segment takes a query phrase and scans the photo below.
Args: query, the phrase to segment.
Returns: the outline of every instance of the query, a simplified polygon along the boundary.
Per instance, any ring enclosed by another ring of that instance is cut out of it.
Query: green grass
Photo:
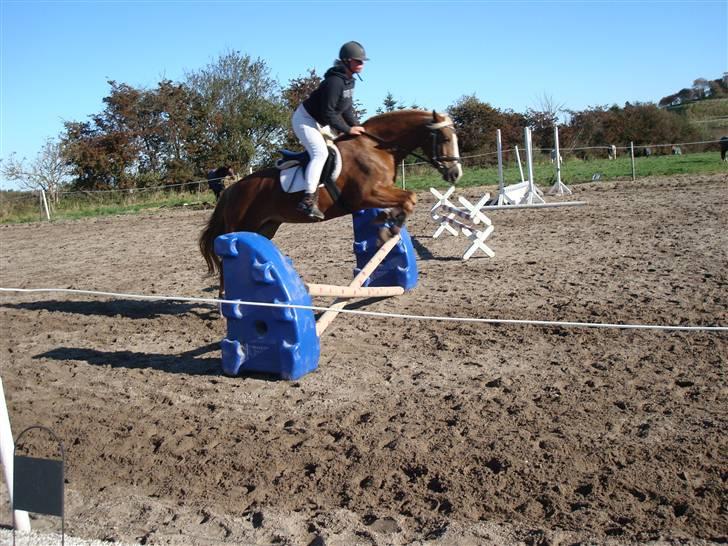
[[[676,156],[667,155],[635,158],[635,169],[637,178],[656,175],[667,176],[679,174],[724,173],[728,174],[728,163],[721,162],[717,152],[706,152]],[[562,182],[568,184],[590,182],[597,173],[600,181],[615,180],[630,180],[632,175],[630,157],[624,156],[611,161],[606,159],[584,160],[569,158],[562,164],[561,175]],[[498,185],[498,166],[486,167],[469,167],[466,159],[462,176],[457,186]],[[448,185],[437,172],[430,168],[424,169],[418,166],[419,174],[406,173],[406,188],[412,190],[424,190],[430,187],[443,187]],[[538,162],[533,165],[535,184],[542,186],[552,185],[555,180],[555,167],[550,163]],[[521,180],[517,165],[504,166],[504,179],[506,185],[517,183]],[[524,176],[528,177],[524,163]],[[401,172],[398,180],[401,185]]]
[[[158,209],[187,206],[196,207],[205,207],[214,205],[214,197],[211,191],[187,192],[157,191],[153,193],[138,191],[134,193],[90,193],[63,194],[58,203],[52,206],[52,216],[53,220],[131,214]],[[648,176],[668,176],[680,174],[725,173],[728,181],[728,164],[719,160],[718,151],[675,156],[667,155],[635,158],[636,178]],[[629,157],[623,155],[612,161],[606,159],[582,160],[567,157],[562,167],[562,181],[567,184],[590,182],[596,173],[601,181],[631,179],[631,163]],[[38,197],[29,193],[15,192],[0,192],[0,223],[16,223],[39,221],[40,217]],[[427,165],[406,168],[406,188],[412,190],[426,190],[430,187],[444,187],[448,185],[436,171]],[[480,167],[469,165],[466,158],[462,179],[457,183],[460,187],[490,185],[498,185],[497,166]],[[554,165],[540,161],[534,164],[534,175],[537,185],[542,187],[552,185],[555,179]],[[520,182],[518,166],[513,162],[504,168],[505,185]],[[401,186],[401,170],[398,181]]]
[[[202,207],[214,205],[214,195],[210,192],[173,192],[159,192],[149,193],[139,192],[131,195],[127,193],[119,194],[108,193],[88,194],[78,193],[61,195],[58,203],[52,204],[51,216],[53,220],[62,220],[114,215],[131,214],[165,208],[173,208],[185,206]],[[38,221],[40,217],[38,197],[19,200],[16,196],[13,200],[0,198],[0,223],[18,223]]]

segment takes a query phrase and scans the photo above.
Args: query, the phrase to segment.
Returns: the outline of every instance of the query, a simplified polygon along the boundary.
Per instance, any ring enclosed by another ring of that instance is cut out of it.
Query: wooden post
[[[312,284],[305,284],[310,296],[315,296],[347,298],[384,297],[396,296],[404,294],[404,288],[399,286],[381,287],[349,287],[333,285],[310,283]]]

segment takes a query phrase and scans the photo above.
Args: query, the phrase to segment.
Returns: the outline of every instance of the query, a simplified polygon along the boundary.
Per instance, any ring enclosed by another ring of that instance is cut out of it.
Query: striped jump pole
[[[462,222],[454,218],[452,213],[443,215],[436,210],[432,214],[433,219],[441,223],[441,226],[448,226],[456,236],[461,233],[471,242],[471,246],[464,252],[462,259],[467,261],[476,251],[480,250],[490,257],[494,257],[496,253],[484,242],[494,230],[494,226],[490,223],[482,228],[485,229],[479,229],[473,225]],[[439,229],[433,237],[436,238],[443,230]]]

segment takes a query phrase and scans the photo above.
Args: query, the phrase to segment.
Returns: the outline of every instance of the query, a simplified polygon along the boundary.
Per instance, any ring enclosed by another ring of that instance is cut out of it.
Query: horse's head
[[[431,120],[424,126],[429,132],[428,143],[422,146],[423,150],[427,155],[432,163],[442,175],[444,180],[450,183],[456,183],[462,175],[458,144],[453,122],[449,116],[433,111]]]
[[[384,113],[369,119],[364,124],[367,134],[384,148],[394,150],[402,160],[406,155],[411,155],[428,162],[438,170],[446,181],[454,184],[462,175],[457,138],[453,123],[449,116],[439,113],[412,109]],[[426,154],[426,158],[413,151],[419,148]]]

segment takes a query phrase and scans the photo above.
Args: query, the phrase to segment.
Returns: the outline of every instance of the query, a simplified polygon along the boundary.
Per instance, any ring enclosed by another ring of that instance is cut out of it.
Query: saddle
[[[297,152],[283,149],[278,151],[282,157],[276,161],[275,166],[280,172],[280,183],[284,192],[291,193],[302,191],[306,188],[305,179],[305,169],[311,158],[307,151]],[[341,157],[337,147],[332,143],[327,143],[329,153],[319,181],[319,185],[324,185],[335,203],[341,195],[335,183],[341,171]]]

